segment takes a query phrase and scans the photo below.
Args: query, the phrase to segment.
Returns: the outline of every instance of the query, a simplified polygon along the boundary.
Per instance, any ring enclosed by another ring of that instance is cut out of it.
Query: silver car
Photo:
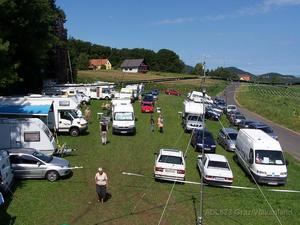
[[[230,128],[224,128],[220,130],[218,136],[217,141],[225,150],[230,151],[235,151],[236,147],[235,144],[238,132],[236,129]]]
[[[58,157],[50,156],[44,154],[34,149],[26,148],[21,148],[19,149],[6,149],[9,153],[11,165],[14,173],[15,178],[45,178],[52,182],[58,179],[63,176],[69,175],[72,171],[71,172],[69,161]]]

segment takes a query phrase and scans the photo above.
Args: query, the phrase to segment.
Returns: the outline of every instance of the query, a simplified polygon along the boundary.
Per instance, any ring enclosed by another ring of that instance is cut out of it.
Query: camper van
[[[144,85],[142,84],[132,84],[128,85],[124,88],[131,89],[133,91],[133,95],[134,99],[138,99],[138,96],[141,95],[142,95],[144,89]]]
[[[134,134],[136,133],[135,120],[135,116],[133,107],[129,99],[118,99],[112,101],[112,133],[114,134],[118,133],[123,134]]]
[[[52,155],[56,150],[56,142],[54,137],[49,129],[40,119],[36,118],[11,119],[7,118],[0,118],[0,137],[1,135],[0,149],[21,148],[32,148],[37,149],[43,153],[48,155]]]
[[[189,95],[187,96],[189,100],[199,103],[203,103],[203,102],[207,104],[213,104],[213,101],[211,97],[205,93],[204,95],[202,92],[196,91],[191,91],[193,92],[187,94]]]
[[[203,103],[198,103],[191,101],[187,101],[186,99],[183,103],[182,123],[183,128],[185,131],[186,132],[192,131],[194,129],[201,129],[203,128],[203,124],[204,108]]]
[[[13,173],[12,171],[8,152],[3,150],[0,150],[0,192],[4,192],[4,193],[8,191],[12,183],[13,179]]]
[[[73,108],[76,106],[71,105],[71,101],[68,101],[67,98],[61,100],[49,98],[49,99],[38,98],[28,97],[2,97],[0,100],[0,117],[19,118],[40,118],[49,128],[58,132],[69,132],[71,136],[78,136],[79,134],[87,129],[87,122],[84,118],[80,118],[77,113],[78,108]]]
[[[240,129],[236,141],[236,154],[239,162],[244,168],[247,172],[251,174],[258,183],[263,183],[271,185],[281,185],[285,184],[287,177],[287,169],[285,161],[280,143],[261,130],[257,129]]]

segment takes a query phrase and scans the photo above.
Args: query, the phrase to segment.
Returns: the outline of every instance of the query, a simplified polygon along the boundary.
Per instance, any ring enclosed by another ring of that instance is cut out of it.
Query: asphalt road
[[[246,117],[247,118],[261,121],[271,126],[274,130],[278,136],[279,140],[280,143],[284,151],[286,151],[297,159],[300,160],[300,134],[299,134],[269,120],[265,118],[242,107],[239,107],[240,112],[242,112]],[[223,97],[226,102],[227,99],[227,104],[234,104],[239,106],[234,97],[234,96],[236,89],[239,85],[239,83],[232,83],[225,89],[224,93],[219,97]]]

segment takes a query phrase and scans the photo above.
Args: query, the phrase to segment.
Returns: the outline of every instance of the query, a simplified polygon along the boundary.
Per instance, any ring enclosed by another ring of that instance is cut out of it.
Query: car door
[[[18,163],[13,165],[14,172],[17,174],[17,177],[22,178],[41,178],[42,176],[42,169],[41,171],[40,166],[39,163],[41,162],[34,157],[30,155],[24,154],[19,154],[18,157],[17,162]]]
[[[64,110],[60,111],[59,112],[59,128],[62,130],[66,130],[70,128],[72,123],[72,119],[73,119],[70,115],[68,111]]]
[[[218,140],[219,144],[224,147],[225,137],[226,139],[224,132],[221,130],[219,133]]]

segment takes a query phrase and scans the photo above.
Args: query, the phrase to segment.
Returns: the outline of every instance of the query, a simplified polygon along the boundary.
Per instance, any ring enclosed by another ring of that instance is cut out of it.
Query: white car
[[[183,181],[185,178],[185,167],[186,169],[184,156],[182,151],[179,151],[175,149],[160,149],[158,156],[156,156],[154,170],[154,175],[155,179],[159,179],[172,181],[176,180]]]
[[[233,174],[228,161],[225,156],[217,154],[205,154],[203,160],[203,165],[202,162],[202,155],[198,156],[197,164],[199,169],[201,173],[204,177],[204,182],[210,184],[232,184],[233,180]]]
[[[235,112],[239,110],[238,109],[236,105],[227,105],[226,110],[226,112],[227,114],[231,112]]]

